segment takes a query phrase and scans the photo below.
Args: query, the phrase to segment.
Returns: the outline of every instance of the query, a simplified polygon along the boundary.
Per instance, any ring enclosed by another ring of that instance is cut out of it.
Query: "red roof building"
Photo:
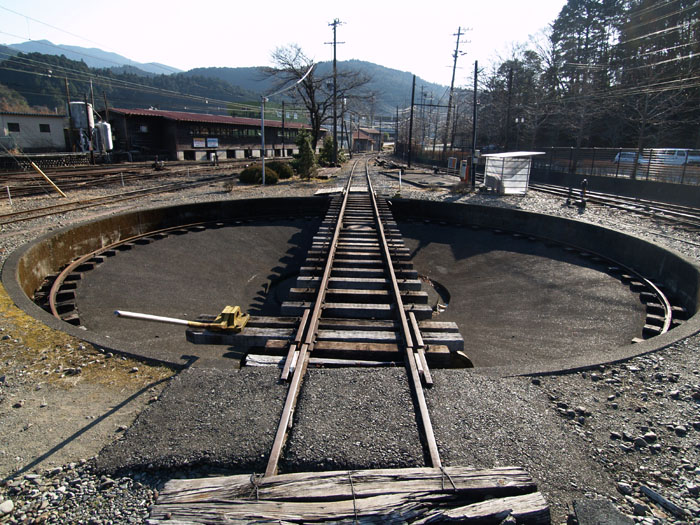
[[[368,151],[379,151],[381,148],[381,132],[373,128],[358,128],[352,135],[353,142],[352,147],[353,151],[357,152]]]
[[[261,157],[261,119],[165,110],[110,108],[109,120],[112,127],[115,149],[127,152],[136,157],[149,158],[158,155],[161,160],[199,160],[216,156],[220,159]],[[265,148],[267,157],[289,156],[297,152],[295,142],[300,129],[310,130],[311,126],[295,122],[285,122],[265,119]]]

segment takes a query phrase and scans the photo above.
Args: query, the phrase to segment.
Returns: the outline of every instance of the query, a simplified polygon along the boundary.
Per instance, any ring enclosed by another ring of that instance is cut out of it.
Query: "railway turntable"
[[[152,510],[152,519],[187,522],[254,519],[293,522],[309,520],[408,521],[488,520],[547,521],[547,502],[558,519],[573,490],[580,498],[591,489],[601,494],[606,481],[576,448],[556,451],[564,435],[544,395],[527,380],[510,381],[508,376],[592,366],[652,350],[697,329],[697,267],[647,242],[613,230],[515,209],[382,197],[367,182],[355,180],[333,197],[229,200],[141,210],[51,233],[9,261],[2,276],[14,300],[42,320],[104,348],[185,367],[119,440],[104,449],[95,462],[107,476],[126,471],[172,472],[174,478]],[[115,318],[113,309],[122,308],[207,322],[224,303],[238,305],[251,316],[239,332],[178,328]],[[529,454],[536,447],[556,460],[541,464]],[[37,304],[57,309],[55,316],[22,301],[33,294]]]
[[[280,380],[290,382],[264,475],[253,474],[201,479],[172,480],[165,486],[152,510],[150,522],[203,523],[265,521],[300,523],[329,521],[435,523],[450,522],[499,523],[509,516],[519,523],[549,523],[549,508],[526,471],[511,467],[488,470],[442,466],[423,389],[433,385],[431,366],[471,366],[456,324],[431,322],[432,312],[403,243],[386,203],[378,204],[367,172],[365,186],[353,185],[352,173],[342,194],[334,198],[315,238],[296,284],[289,292],[291,299],[282,303],[282,313],[299,320],[292,329],[281,319],[258,319],[259,326],[247,325],[235,331],[188,328],[188,340],[205,344],[220,343],[246,347],[247,361],[254,365],[275,364],[281,369]],[[278,469],[308,366],[376,367],[400,365],[403,360],[428,468],[333,471],[279,474]],[[256,347],[267,355],[249,354]]]

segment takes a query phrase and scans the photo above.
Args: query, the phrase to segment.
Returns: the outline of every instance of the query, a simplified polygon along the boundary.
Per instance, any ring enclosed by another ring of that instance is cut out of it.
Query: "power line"
[[[33,21],[69,35],[94,44],[99,46],[103,50],[108,48],[99,43],[79,35],[70,32],[58,27],[39,20],[24,14],[18,12],[3,6],[0,6],[0,8],[29,20]],[[48,43],[40,42],[27,37],[27,40],[44,45],[49,45],[65,51],[100,60],[113,63],[117,65],[123,65],[118,62],[107,59],[106,58],[98,57],[82,52],[62,47],[52,43]],[[158,67],[169,73],[172,73],[172,71],[158,64],[154,63],[153,66]],[[18,38],[25,38],[18,35],[14,35],[0,31],[0,33],[6,34]]]
[[[105,84],[109,87],[119,89],[124,89],[147,94],[162,95],[199,102],[228,105],[235,109],[257,111],[257,105],[247,104],[214,98],[209,96],[184,93],[155,86],[151,86],[114,77],[106,77],[92,72],[92,68],[88,71],[74,69],[58,64],[53,64],[23,56],[12,55],[0,52],[19,62],[30,66],[47,68],[48,72],[34,71],[11,68],[5,65],[0,65],[0,69],[50,78],[61,76],[77,82],[84,82],[93,81]],[[308,117],[306,108],[293,108],[294,113],[301,113]],[[158,77],[155,77],[156,82]]]

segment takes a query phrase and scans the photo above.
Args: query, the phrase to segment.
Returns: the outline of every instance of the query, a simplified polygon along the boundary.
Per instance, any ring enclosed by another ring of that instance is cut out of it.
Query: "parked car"
[[[675,165],[693,164],[700,164],[700,152],[696,150],[683,149],[677,148],[673,148],[671,149],[656,149],[652,150],[652,162],[658,162],[664,164]]]
[[[634,163],[635,158],[639,154],[636,152],[620,152],[615,156],[614,163]],[[638,160],[638,164],[648,164],[649,160],[645,157],[643,155],[639,155]]]

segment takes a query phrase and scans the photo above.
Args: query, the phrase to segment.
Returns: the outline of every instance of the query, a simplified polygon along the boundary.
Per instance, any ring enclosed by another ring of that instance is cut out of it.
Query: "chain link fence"
[[[679,184],[700,185],[700,150],[682,149],[644,149],[640,155],[636,149],[614,148],[548,148],[539,150],[547,154],[533,158],[533,169],[546,173],[562,173],[589,176],[615,177],[631,179],[656,181]]]

